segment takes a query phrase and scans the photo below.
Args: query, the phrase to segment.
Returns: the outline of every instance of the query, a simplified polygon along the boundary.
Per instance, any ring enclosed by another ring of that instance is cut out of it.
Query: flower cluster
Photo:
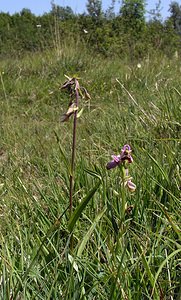
[[[122,166],[124,170],[124,185],[128,187],[128,189],[132,192],[134,192],[136,188],[136,186],[132,181],[132,177],[129,176],[128,168],[126,166],[126,162],[130,164],[131,163],[133,162],[133,157],[132,159],[131,152],[132,152],[131,148],[127,143],[122,149],[120,154],[118,155],[112,155],[113,160],[107,163],[106,167],[108,171],[109,170],[112,169],[118,166]]]
[[[85,88],[79,85],[78,79],[74,77],[72,78],[66,76],[67,79],[61,87],[61,89],[67,91],[70,96],[70,100],[67,111],[61,117],[61,122],[64,122],[69,120],[70,116],[77,112],[78,108],[78,100],[81,95],[82,98],[91,99],[90,95],[89,94]]]

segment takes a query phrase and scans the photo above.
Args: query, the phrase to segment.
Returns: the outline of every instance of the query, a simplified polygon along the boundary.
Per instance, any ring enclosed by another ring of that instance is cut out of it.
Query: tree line
[[[172,57],[174,53],[181,54],[181,5],[175,1],[171,2],[169,8],[169,17],[163,21],[161,14],[161,1],[159,0],[154,10],[151,11],[149,19],[145,18],[146,12],[146,4],[145,0],[123,0],[118,13],[115,13],[115,0],[113,0],[109,8],[103,12],[101,0],[88,0],[86,5],[87,9],[87,13],[79,14],[75,14],[69,6],[64,7],[51,3],[51,11],[38,17],[25,7],[21,12],[11,15],[8,13],[0,12],[0,53],[1,57],[16,55],[21,55],[26,52],[41,51],[55,47],[59,47],[69,40],[79,41],[91,50],[105,56],[118,56],[122,58],[129,57],[132,59],[159,52]]]

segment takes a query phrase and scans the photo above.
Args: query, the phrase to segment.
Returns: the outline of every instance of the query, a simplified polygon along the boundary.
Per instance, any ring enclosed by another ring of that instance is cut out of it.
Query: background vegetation
[[[0,296],[2,300],[17,299],[134,299],[181,299],[181,261],[180,257],[181,247],[181,194],[181,164],[180,137],[181,93],[180,84],[181,66],[179,55],[180,32],[178,25],[174,25],[172,17],[163,23],[156,17],[148,23],[141,17],[139,22],[135,21],[140,31],[127,30],[123,19],[128,18],[123,6],[119,16],[112,16],[111,11],[105,15],[94,14],[74,16],[69,8],[63,9],[64,17],[58,19],[57,8],[53,7],[51,12],[38,18],[26,10],[12,16],[1,13],[0,21],[5,25],[1,38],[0,97],[1,114],[0,139],[0,239],[1,254],[0,265]],[[72,137],[72,122],[61,123],[60,118],[67,108],[69,100],[68,95],[59,89],[65,80],[64,74],[71,76],[75,74],[91,95],[91,100],[82,100],[79,109],[83,108],[83,113],[78,120],[74,195],[73,199],[74,211],[78,208],[76,218],[72,221],[69,214],[69,171]],[[135,193],[126,192],[125,218],[121,217],[122,199],[119,168],[107,171],[105,167],[112,154],[118,154],[125,143],[131,144],[134,162],[130,166],[130,173],[137,188]],[[82,202],[86,204],[82,213],[80,213]],[[140,6],[140,12],[145,7]]]
[[[146,55],[160,53],[172,56],[175,51],[180,52],[181,34],[181,6],[176,2],[171,2],[169,11],[170,15],[166,20],[162,21],[161,10],[161,2],[159,1],[155,9],[150,12],[150,17],[146,19],[146,4],[144,0],[123,0],[118,14],[114,14],[114,9],[115,1],[112,1],[112,5],[105,11],[102,10],[102,5],[101,1],[87,1],[87,13],[81,14],[75,14],[69,6],[63,7],[52,3],[52,7],[51,11],[39,16],[34,15],[30,10],[25,8],[21,12],[11,15],[1,12],[0,15],[0,57],[16,55],[20,56],[26,51],[34,52],[61,46],[70,39],[79,40],[87,47],[105,56],[117,56],[121,58],[129,57],[131,59],[142,57]]]

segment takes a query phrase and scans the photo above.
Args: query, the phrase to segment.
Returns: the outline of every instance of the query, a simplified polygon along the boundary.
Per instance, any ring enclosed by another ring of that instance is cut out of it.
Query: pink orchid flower
[[[131,148],[127,143],[122,149],[120,155],[112,155],[113,160],[109,162],[108,163],[106,167],[108,170],[114,168],[118,166],[125,161],[128,161],[128,163],[132,163],[133,161],[133,157],[132,159],[131,152],[132,152]]]

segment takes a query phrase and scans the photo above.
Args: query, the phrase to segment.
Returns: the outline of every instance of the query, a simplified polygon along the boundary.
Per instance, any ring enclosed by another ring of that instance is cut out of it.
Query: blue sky
[[[4,12],[8,12],[12,14],[16,12],[20,12],[23,8],[28,8],[32,11],[31,12],[37,15],[40,15],[51,10],[51,0],[0,0],[0,11]],[[77,13],[82,13],[86,11],[86,5],[87,1],[81,0],[55,0],[54,3],[61,6],[70,6],[76,14]],[[162,0],[161,3],[162,10],[161,13],[164,20],[169,15],[168,8],[169,10],[169,5],[171,2],[171,0]],[[158,0],[147,0],[147,10],[154,9],[155,7],[155,3],[158,3]],[[110,3],[111,5],[111,0],[102,0],[103,8],[104,10],[109,7]],[[120,0],[116,0],[116,11],[118,11],[120,7]],[[177,0],[179,4],[181,0]]]

